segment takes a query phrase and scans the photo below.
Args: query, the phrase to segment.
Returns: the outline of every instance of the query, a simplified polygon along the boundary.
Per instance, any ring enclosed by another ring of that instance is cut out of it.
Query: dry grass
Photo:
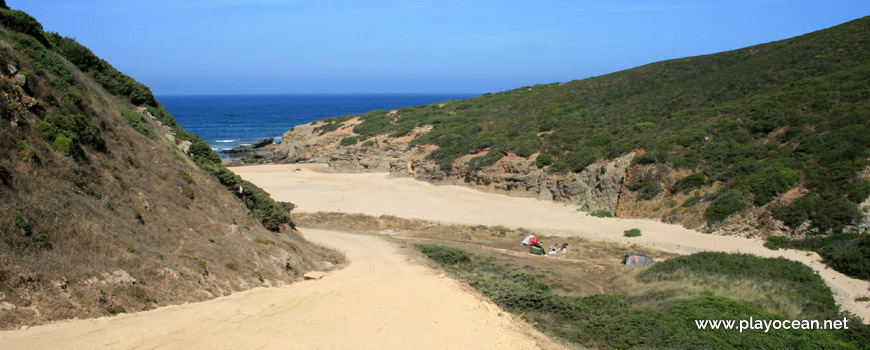
[[[512,229],[497,226],[444,224],[427,220],[407,219],[386,215],[376,217],[360,214],[319,212],[315,213],[294,213],[293,217],[298,227],[346,231],[384,235],[409,243],[433,243],[460,248],[483,260],[481,263],[544,276],[546,282],[559,294],[582,296],[612,292],[612,279],[626,268],[620,264],[621,258],[629,251],[644,252],[658,260],[664,260],[677,255],[670,253],[614,242],[599,242],[580,237],[550,236],[522,228]],[[569,244],[570,251],[543,257],[529,254],[527,247],[520,246],[519,242],[528,234],[534,234],[547,245],[555,245],[564,241]]]
[[[625,296],[624,300],[634,307],[648,307],[656,309],[666,309],[678,300],[698,297],[709,293],[734,299],[790,319],[799,319],[801,314],[804,310],[804,305],[795,303],[793,298],[783,297],[793,293],[784,286],[770,282],[713,275],[701,275],[689,273],[683,273],[672,280],[667,280],[644,282],[638,280],[638,275],[643,271],[638,269],[619,272],[613,282],[613,293]]]

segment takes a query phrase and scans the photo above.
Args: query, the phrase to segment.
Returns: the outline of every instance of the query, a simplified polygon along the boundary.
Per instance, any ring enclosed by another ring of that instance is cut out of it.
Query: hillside
[[[382,171],[436,183],[463,184],[495,191],[572,203],[598,215],[652,218],[711,233],[747,236],[784,235],[800,236],[845,231],[863,232],[870,228],[868,213],[870,189],[870,129],[870,18],[866,17],[827,29],[785,40],[710,55],[670,60],[583,80],[526,87],[464,100],[332,118],[300,126],[288,131],[270,156],[273,161],[328,161],[333,171],[353,172]]]
[[[0,316],[0,327],[5,329],[63,319],[91,317],[152,309],[159,306],[199,301],[255,287],[292,283],[307,270],[327,268],[342,261],[340,254],[307,243],[292,227],[289,215],[292,204],[275,202],[264,191],[232,174],[203,140],[179,127],[146,87],[123,74],[72,39],[43,31],[40,23],[23,12],[10,10],[0,1],[0,150]]]

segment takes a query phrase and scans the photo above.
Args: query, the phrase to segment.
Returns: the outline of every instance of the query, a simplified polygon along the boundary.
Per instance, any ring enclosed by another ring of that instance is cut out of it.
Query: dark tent
[[[626,254],[623,260],[623,264],[627,266],[642,267],[652,265],[655,261],[650,257],[644,254],[640,253],[635,253],[631,252],[633,253]]]

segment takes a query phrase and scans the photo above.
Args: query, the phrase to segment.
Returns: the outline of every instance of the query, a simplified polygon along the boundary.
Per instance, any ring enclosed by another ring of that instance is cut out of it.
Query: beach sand
[[[326,164],[301,164],[302,171],[295,171],[296,164],[247,166],[230,168],[237,174],[270,192],[275,199],[295,203],[299,212],[329,211],[373,215],[392,215],[407,218],[416,218],[450,223],[496,225],[533,229],[550,235],[581,236],[598,240],[631,243],[684,254],[702,251],[715,251],[749,253],[764,257],[783,257],[805,263],[819,273],[831,288],[838,303],[864,320],[870,322],[870,303],[854,301],[857,297],[870,296],[870,282],[854,279],[826,267],[816,253],[793,250],[770,250],[764,247],[762,240],[704,234],[678,226],[642,219],[595,218],[562,203],[484,192],[461,186],[438,186],[408,178],[389,178],[386,173],[347,174],[326,172]],[[628,238],[622,236],[624,230],[638,227],[642,232],[642,237]]]
[[[89,320],[64,321],[23,330],[0,332],[0,349],[354,349],[562,349],[515,316],[502,312],[499,308],[464,285],[408,259],[401,248],[379,237],[317,230],[302,230],[307,240],[344,251],[350,263],[346,268],[332,272],[319,280],[302,281],[281,287],[259,288],[199,303],[165,307],[150,311]]]

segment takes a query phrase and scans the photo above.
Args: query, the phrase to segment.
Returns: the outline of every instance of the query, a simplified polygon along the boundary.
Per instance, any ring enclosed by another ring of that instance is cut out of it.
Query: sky
[[[714,53],[784,39],[829,27],[870,14],[870,1],[769,0],[599,1],[571,0],[564,1],[454,0],[425,1],[277,0],[81,0],[6,0],[11,8],[26,11],[42,23],[45,30],[74,38],[120,70],[150,87],[156,95],[299,93],[477,93],[496,92],[534,84],[568,81],[601,75],[662,60]]]

